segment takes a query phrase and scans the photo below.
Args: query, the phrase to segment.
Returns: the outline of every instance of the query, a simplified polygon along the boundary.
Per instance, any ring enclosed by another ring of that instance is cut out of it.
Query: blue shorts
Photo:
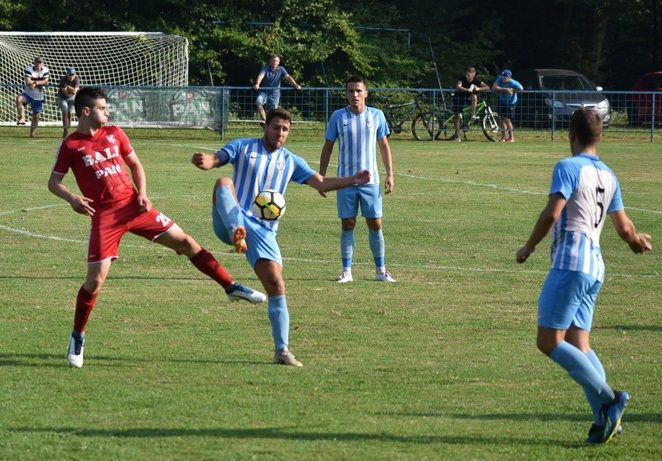
[[[22,96],[25,100],[26,101],[26,105],[31,105],[31,106],[33,113],[41,113],[43,109],[43,100],[36,100],[31,97],[25,93],[23,93]]]
[[[246,257],[250,265],[254,268],[259,259],[265,259],[274,261],[282,266],[282,256],[276,239],[276,235],[274,231],[261,225],[253,219],[240,213],[240,217],[238,225],[242,225],[246,227],[247,234],[245,239],[248,247]],[[214,232],[220,240],[229,245],[232,245],[232,237],[230,234],[230,230],[222,220],[220,215],[216,208],[212,206],[212,221]]]
[[[280,91],[260,91],[257,97],[256,102],[262,105],[266,105],[267,110],[273,109],[279,107]]]
[[[498,114],[503,118],[507,118],[512,119],[514,118],[515,109],[517,104],[508,105],[501,102],[499,102],[498,110]]]
[[[352,218],[358,216],[358,209],[360,204],[362,216],[366,218],[381,218],[383,214],[382,205],[382,196],[381,189],[379,184],[371,184],[367,185],[356,185],[337,190],[337,206],[339,218]]]
[[[574,271],[552,269],[548,274],[541,291],[538,302],[538,326],[562,330],[567,330],[572,325],[584,330],[590,331],[592,323],[594,309],[596,300],[603,284],[587,274]]]

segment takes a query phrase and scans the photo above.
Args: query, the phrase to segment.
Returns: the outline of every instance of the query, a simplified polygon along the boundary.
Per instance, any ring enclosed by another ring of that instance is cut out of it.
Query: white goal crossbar
[[[47,89],[47,98],[40,123],[60,122],[60,115],[56,103],[57,85],[60,77],[64,75],[68,67],[75,67],[82,85],[108,87],[188,87],[188,40],[183,37],[157,32],[0,32],[0,124],[11,124],[16,122],[15,98],[22,91],[24,70],[38,56],[42,56],[50,72],[50,80]]]

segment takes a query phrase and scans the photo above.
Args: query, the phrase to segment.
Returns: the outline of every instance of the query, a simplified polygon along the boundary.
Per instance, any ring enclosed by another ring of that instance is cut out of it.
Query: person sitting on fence
[[[456,84],[453,99],[453,105],[456,116],[454,120],[455,130],[455,141],[461,141],[459,134],[461,120],[460,115],[466,106],[471,105],[471,120],[476,119],[476,110],[478,98],[477,94],[481,91],[486,91],[490,89],[488,85],[477,77],[476,67],[470,66],[466,68],[464,75],[459,77]]]

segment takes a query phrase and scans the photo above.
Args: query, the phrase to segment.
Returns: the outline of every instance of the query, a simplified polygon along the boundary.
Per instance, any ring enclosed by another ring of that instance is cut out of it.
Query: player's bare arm
[[[216,155],[209,154],[197,152],[193,154],[191,161],[193,165],[203,170],[209,170],[215,168],[219,166],[219,161]]]
[[[639,233],[637,232],[634,224],[626,214],[624,210],[620,210],[609,214],[613,224],[618,234],[629,246],[634,253],[642,253],[652,250],[651,235],[646,233]]]
[[[325,140],[321,153],[320,160],[319,172],[322,177],[326,175],[329,163],[333,150],[335,142],[327,140]],[[326,197],[326,193],[322,191],[319,191],[321,196]]]
[[[133,181],[138,194],[138,201],[143,211],[147,211],[151,210],[152,206],[151,200],[147,197],[147,190],[146,175],[141,163],[134,151],[128,156],[125,159],[127,166],[130,170]]]
[[[542,241],[549,232],[560,215],[567,202],[561,194],[552,194],[549,198],[546,206],[541,213],[530,236],[525,245],[520,248],[516,253],[516,261],[523,264],[535,250],[536,246]]]
[[[90,205],[93,201],[92,199],[72,193],[62,182],[64,176],[52,172],[48,182],[48,188],[50,192],[69,203],[73,210],[80,214],[89,216],[93,216],[96,210]]]
[[[350,177],[325,177],[318,173],[310,177],[305,183],[317,190],[321,193],[339,189],[350,186],[367,184],[370,180],[371,176],[369,170],[363,170]]]
[[[385,193],[388,194],[393,191],[395,186],[395,182],[393,172],[392,158],[392,154],[390,148],[387,137],[384,137],[377,141],[386,172],[385,185]]]

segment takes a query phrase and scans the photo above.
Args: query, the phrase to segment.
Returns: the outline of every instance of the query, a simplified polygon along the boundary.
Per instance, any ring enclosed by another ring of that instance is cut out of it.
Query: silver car
[[[567,123],[574,112],[580,108],[591,108],[597,111],[603,122],[603,127],[608,127],[612,117],[612,110],[608,99],[601,92],[603,87],[597,86],[582,74],[571,70],[561,69],[535,69],[517,73],[515,77],[523,86],[525,90],[534,90],[529,93],[525,92],[521,94],[520,102],[517,110],[521,114],[523,122],[532,121],[534,125],[545,127],[553,120],[556,124]]]

